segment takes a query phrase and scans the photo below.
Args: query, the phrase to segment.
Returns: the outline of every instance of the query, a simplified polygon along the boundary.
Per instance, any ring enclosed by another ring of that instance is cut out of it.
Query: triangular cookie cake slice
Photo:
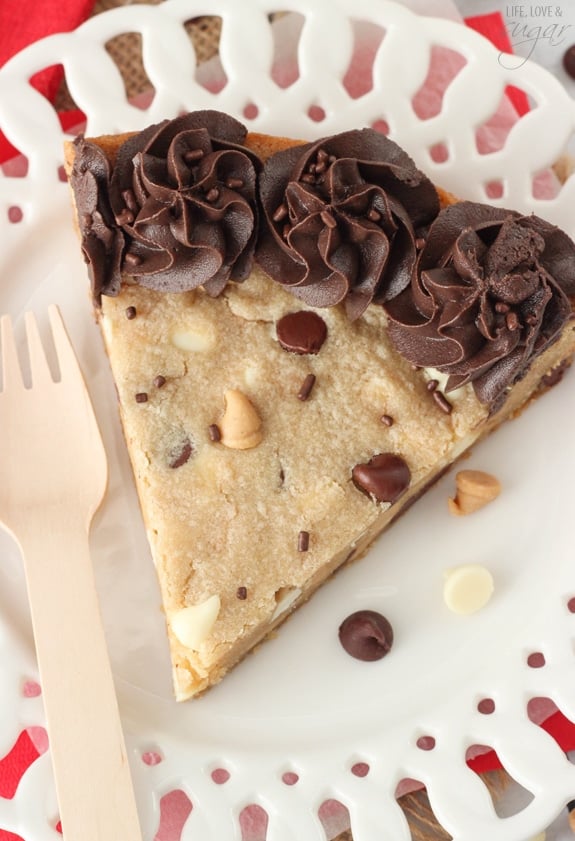
[[[240,123],[217,112],[196,112],[131,135],[78,140],[67,147],[67,163],[96,309],[117,388],[123,427],[162,594],[171,648],[176,698],[184,700],[214,684],[345,561],[362,555],[378,533],[469,447],[558,377],[575,351],[571,298],[575,292],[575,246],[565,234],[540,219],[472,203],[450,203],[397,145],[373,130],[352,131],[309,144],[247,133]]]

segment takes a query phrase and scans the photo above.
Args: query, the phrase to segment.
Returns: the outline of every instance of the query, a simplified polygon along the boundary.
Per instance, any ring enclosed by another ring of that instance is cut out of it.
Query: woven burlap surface
[[[133,97],[151,87],[142,62],[142,39],[138,33],[127,33],[116,37],[107,43],[107,48],[118,67],[123,77],[128,97]],[[414,841],[447,841],[452,837],[437,823],[424,790],[401,798],[399,802],[407,818]],[[205,16],[192,19],[186,23],[186,30],[193,43],[199,63],[209,60],[217,53],[221,30],[221,18],[214,16]],[[504,772],[495,772],[483,778],[494,798],[498,797],[505,787],[506,779]],[[122,5],[138,5],[128,0],[99,0],[95,5],[93,14],[98,14]],[[57,107],[61,110],[67,110],[75,107],[64,82],[58,94]],[[344,832],[334,841],[353,841],[352,832]],[[139,5],[155,5],[163,0],[145,0]]]

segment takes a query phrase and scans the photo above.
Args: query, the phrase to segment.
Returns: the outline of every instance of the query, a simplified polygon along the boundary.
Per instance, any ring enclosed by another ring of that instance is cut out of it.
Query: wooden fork
[[[24,386],[9,316],[0,318],[3,386],[0,395],[0,523],[15,537],[23,556],[57,795],[65,841],[142,841],[109,659],[99,609],[89,551],[88,535],[91,521],[105,494],[107,482],[107,457],[86,387],[58,308],[51,306],[49,316],[60,373],[58,381],[53,381],[33,314],[27,313],[25,318],[32,382],[30,389]]]

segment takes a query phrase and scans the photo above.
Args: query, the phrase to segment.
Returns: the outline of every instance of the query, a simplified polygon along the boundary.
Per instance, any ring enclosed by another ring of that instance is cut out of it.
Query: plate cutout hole
[[[381,118],[376,120],[371,124],[371,128],[387,136],[390,134],[390,125],[385,119]]]
[[[532,174],[531,181],[531,190],[532,194],[535,199],[543,200],[554,199],[560,192],[562,185],[553,167],[549,166]]]
[[[432,161],[439,164],[444,163],[449,159],[449,150],[447,145],[443,142],[438,142],[429,148],[428,151],[429,156]]]
[[[113,60],[122,76],[126,96],[132,105],[142,110],[147,110],[153,102],[155,95],[155,89],[146,72],[143,59],[143,38],[139,32],[125,32],[108,40],[105,45],[106,50]],[[124,59],[127,54],[132,57],[128,68]]]
[[[213,94],[220,92],[228,84],[228,77],[220,59],[218,51],[222,32],[223,23],[221,16],[212,15],[193,18],[185,22],[184,27],[194,48],[196,56],[196,63],[195,80]]]
[[[373,68],[376,57],[383,42],[386,30],[376,24],[360,20],[352,20],[354,43],[351,61],[342,81],[344,88],[352,99],[358,99],[371,91],[374,86]]]
[[[274,14],[271,27],[274,49],[271,73],[272,80],[282,89],[286,89],[292,86],[300,77],[299,55],[298,53],[302,30],[305,22],[305,16],[300,13],[279,11]]]
[[[498,152],[504,148],[511,130],[519,118],[518,113],[512,100],[503,92],[495,110],[489,117],[475,128],[474,137],[477,151],[482,155],[488,155]]]
[[[7,214],[9,222],[13,224],[17,224],[21,222],[24,215],[22,210],[19,206],[13,205],[8,208]]]
[[[423,735],[416,740],[416,746],[421,750],[426,751],[430,751],[434,749],[436,745],[436,741],[434,737],[427,735]]]
[[[493,180],[486,183],[483,186],[486,198],[491,200],[503,198],[505,191],[505,184],[503,180]]]
[[[38,750],[35,737],[33,740],[30,730],[21,732],[12,748],[0,761],[0,797],[7,799],[13,798],[23,775],[32,764],[45,750]]]
[[[467,763],[486,787],[492,801],[496,814],[501,818],[509,817],[522,811],[534,800],[534,795],[517,781],[505,766],[491,746],[477,744],[469,747],[466,752],[465,758]],[[497,782],[500,775],[491,778],[487,771],[496,766],[501,766],[509,783],[513,787],[514,793],[513,802],[504,796],[507,786]]]
[[[312,104],[309,108],[307,113],[309,118],[313,121],[318,123],[324,121],[326,117],[326,113],[325,109],[321,106],[317,104]]]
[[[432,46],[429,66],[427,75],[422,85],[412,98],[411,105],[417,117],[421,120],[427,120],[439,115],[442,109],[445,95],[449,87],[467,63],[465,57],[459,53],[446,47]]]
[[[186,793],[180,789],[175,789],[162,796],[160,800],[160,817],[157,831],[154,837],[154,841],[181,841],[182,833],[186,822],[193,808],[192,803]]]
[[[222,767],[218,767],[211,772],[211,778],[214,783],[218,785],[223,785],[229,781],[230,777],[230,772],[226,769]]]
[[[493,699],[489,698],[483,698],[477,703],[477,708],[478,712],[484,715],[492,715],[495,711],[495,703]]]
[[[0,168],[4,176],[12,178],[25,178],[29,170],[29,161],[28,157],[24,155],[16,148],[12,146],[4,136],[0,132],[0,138],[6,145],[2,150],[5,161],[0,164]]]
[[[149,748],[141,753],[141,758],[142,762],[147,766],[152,767],[158,765],[162,763],[164,758],[162,753],[156,748]]]
[[[432,837],[436,841],[451,841],[452,836],[441,826],[432,809],[426,790],[420,781],[408,777],[399,782],[395,795],[410,831],[410,838],[415,839],[427,839]]]
[[[546,662],[544,654],[541,652],[531,652],[527,657],[526,661],[528,666],[535,669],[541,668],[545,666]]]
[[[248,120],[253,120],[257,118],[259,114],[259,109],[257,105],[253,102],[249,102],[244,108],[242,113],[244,118]]]
[[[343,828],[349,827],[350,823],[350,816],[347,807],[339,801],[335,799],[326,799],[320,806],[318,810],[318,817],[323,827],[326,837],[326,841],[329,841],[341,833]]]
[[[364,778],[369,774],[370,768],[369,764],[365,762],[357,762],[352,765],[351,769],[351,773],[355,776],[360,778]]]
[[[283,773],[281,778],[283,783],[288,786],[292,786],[296,784],[299,780],[299,775],[296,773],[291,771],[287,771]]]
[[[22,693],[23,697],[28,698],[34,698],[40,696],[42,692],[40,684],[36,680],[28,679],[23,682],[22,687]]]
[[[239,822],[242,835],[241,834],[242,841],[263,841],[267,837],[268,815],[266,811],[258,804],[250,804],[243,809],[239,816]]]

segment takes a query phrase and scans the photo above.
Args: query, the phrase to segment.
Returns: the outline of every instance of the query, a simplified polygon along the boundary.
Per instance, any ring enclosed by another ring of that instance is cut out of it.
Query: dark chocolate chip
[[[193,452],[193,447],[189,439],[185,439],[179,449],[173,453],[169,463],[170,468],[175,469],[180,467],[187,463]]]
[[[163,375],[159,375],[154,378],[153,383],[156,388],[161,388],[165,385],[166,381],[166,379]]]
[[[125,310],[126,319],[131,320],[135,318],[137,314],[137,311],[135,306],[128,306]]]
[[[352,470],[352,479],[357,488],[377,501],[393,503],[406,491],[409,486],[411,478],[411,473],[404,459],[400,456],[390,453],[382,453],[372,457],[369,462],[357,464]]]
[[[550,388],[560,382],[569,366],[568,362],[564,360],[558,365],[542,377],[541,384],[544,386]]]
[[[563,65],[566,72],[571,78],[575,79],[575,44],[567,49],[564,54],[563,59]]]
[[[303,530],[298,533],[298,544],[297,544],[299,552],[307,552],[309,548],[309,541],[310,537],[309,532]]]
[[[327,337],[327,326],[323,319],[316,313],[308,310],[301,310],[287,314],[280,319],[276,326],[278,340],[284,349],[299,354],[314,354],[318,353]]]
[[[135,398],[136,402],[139,403],[144,403],[148,401],[148,394],[145,392],[139,392],[141,393],[136,393]]]
[[[309,397],[312,391],[316,381],[315,375],[310,373],[305,378],[298,392],[297,397],[302,401],[306,401]]]
[[[247,597],[247,588],[244,586],[239,586],[236,592],[236,597],[240,600],[245,600]]]
[[[339,639],[346,652],[355,658],[364,661],[373,661],[381,659],[387,655],[391,649],[394,636],[392,627],[388,620],[380,613],[370,610],[360,610],[347,617],[339,627]]]

